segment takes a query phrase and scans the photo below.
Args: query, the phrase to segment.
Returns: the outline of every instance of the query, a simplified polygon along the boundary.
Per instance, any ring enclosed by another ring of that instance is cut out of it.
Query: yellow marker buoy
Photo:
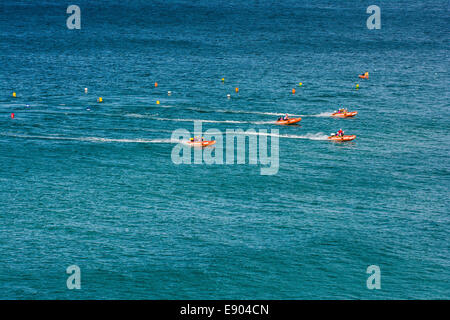
[[[157,99],[156,104],[158,104],[159,106],[160,102],[159,99],[158,101]]]
[[[299,82],[299,86],[302,86],[302,82]]]
[[[359,89],[359,84],[356,84],[356,89]]]
[[[16,96],[16,92],[13,92],[12,95],[15,99]]]
[[[220,80],[223,82],[226,80],[223,78]]]
[[[102,97],[99,97],[97,101],[100,103],[104,101],[103,100]]]
[[[239,88],[237,86],[235,89],[236,93],[240,92],[239,91]]]

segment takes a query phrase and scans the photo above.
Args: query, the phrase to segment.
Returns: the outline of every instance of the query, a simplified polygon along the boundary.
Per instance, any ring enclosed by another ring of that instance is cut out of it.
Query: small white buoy
[[[231,97],[231,95],[229,94],[227,94],[227,98],[230,99]]]
[[[168,91],[168,95],[169,97],[172,93],[172,91]]]
[[[85,93],[88,93],[88,88],[84,88]]]

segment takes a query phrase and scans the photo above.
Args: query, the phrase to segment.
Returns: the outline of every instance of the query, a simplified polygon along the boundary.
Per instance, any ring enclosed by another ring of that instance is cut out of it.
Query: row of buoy
[[[15,99],[17,96],[16,92],[13,92],[12,95]],[[102,102],[102,97],[100,97],[96,100],[99,102]],[[235,90],[236,93],[238,93],[240,88],[236,87]],[[158,82],[155,82],[154,84],[155,88],[158,87]],[[296,92],[295,88],[293,88],[292,91],[293,94],[297,93]],[[85,93],[88,93],[88,88],[84,88]],[[298,83],[299,86],[303,86],[303,83],[301,82]],[[168,91],[168,92],[169,97],[172,93],[172,91]],[[359,84],[356,84],[356,89],[359,89]],[[222,78],[221,81],[224,82],[225,80],[226,79]]]
[[[236,94],[237,93],[239,92],[239,88],[237,86],[235,89]],[[296,92],[295,88],[292,89],[292,94],[295,94]],[[301,82],[299,82],[299,86],[303,86],[303,83]],[[222,78],[221,81],[224,82],[225,80],[226,79]],[[227,97],[229,98],[230,96],[228,93]]]
[[[296,89],[294,87],[291,91],[293,95],[294,94],[296,93]],[[239,91],[239,89],[237,86],[235,89],[236,93],[240,92]],[[301,87],[304,85],[302,84],[304,83],[300,82],[297,84]],[[356,89],[359,89],[359,84],[356,84]],[[221,81],[224,82],[225,80],[226,79],[222,78]],[[228,93],[227,97],[231,96]]]
[[[102,103],[104,98],[100,97],[97,100],[98,103]],[[296,89],[294,88],[293,87],[291,91],[293,95],[294,94],[296,93]],[[15,99],[17,96],[16,92],[13,92],[12,95]],[[235,92],[238,93],[239,93],[239,88],[237,87],[235,87]],[[172,95],[172,91],[168,91],[167,93],[169,97],[170,96]],[[83,89],[85,93],[88,93],[88,89],[87,87]],[[13,119],[15,118],[15,114],[13,113],[11,113],[11,118]],[[159,87],[158,86],[158,82],[155,82],[154,85],[155,88]],[[297,84],[301,87],[304,85],[302,84],[304,83],[300,82]],[[230,99],[231,99],[231,95],[229,94],[227,94],[227,98]],[[358,90],[360,86],[358,85],[360,84],[356,84],[356,89]],[[221,78],[221,80],[224,84],[225,81],[225,78]],[[157,100],[156,103],[158,105],[160,104],[160,100]],[[88,107],[87,110],[90,110],[90,107]]]

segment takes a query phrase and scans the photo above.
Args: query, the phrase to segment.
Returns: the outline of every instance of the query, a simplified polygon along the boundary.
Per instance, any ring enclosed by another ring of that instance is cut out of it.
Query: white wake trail
[[[280,138],[297,139],[318,140],[328,140],[328,136],[321,132],[317,133],[309,133],[304,135],[278,134],[262,132],[247,132],[243,131],[245,132],[236,132],[236,134],[249,135],[260,135],[276,137]]]
[[[313,115],[305,115],[305,117],[331,117],[332,113],[333,112],[324,112],[319,114]]]
[[[40,135],[28,135],[14,134],[0,133],[0,135],[19,138],[30,139],[56,140],[75,141],[89,142],[110,143],[160,143],[177,143],[177,141],[173,141],[170,139],[119,139],[115,138],[93,137],[72,137],[52,135],[46,135],[48,136]]]

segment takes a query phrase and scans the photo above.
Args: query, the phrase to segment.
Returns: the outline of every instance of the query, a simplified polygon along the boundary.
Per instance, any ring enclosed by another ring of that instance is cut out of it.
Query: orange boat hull
[[[217,142],[215,141],[193,141],[195,142],[188,141],[187,143],[192,146],[195,147],[204,147],[213,145]]]
[[[329,140],[341,142],[339,141],[351,141],[355,139],[356,137],[356,135],[345,135],[341,137],[337,136],[332,136],[328,137]]]
[[[363,75],[359,75],[359,78],[364,79],[368,79],[369,77],[370,76]]]
[[[301,121],[301,120],[300,116],[299,118],[293,118],[286,120],[280,120],[276,121],[276,124],[285,125],[289,125],[297,123]]]
[[[352,111],[354,112],[338,113],[333,113],[332,116],[335,117],[345,118],[350,117],[354,117],[358,112],[356,111]]]

